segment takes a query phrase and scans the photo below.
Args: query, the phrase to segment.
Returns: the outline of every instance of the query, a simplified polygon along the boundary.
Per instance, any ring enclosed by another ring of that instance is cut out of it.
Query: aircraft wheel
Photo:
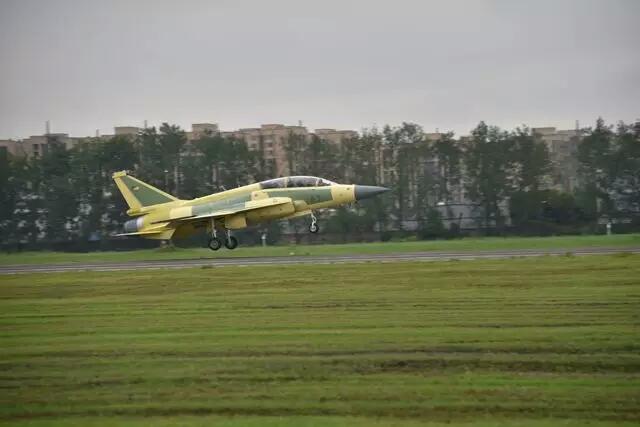
[[[238,245],[238,240],[233,236],[229,236],[227,240],[225,242],[225,246],[226,248],[231,250],[235,249]]]
[[[222,244],[221,240],[216,237],[214,237],[210,239],[208,243],[208,246],[211,250],[216,251],[220,249],[222,245]]]
[[[317,223],[313,222],[314,223],[311,223],[309,227],[309,231],[314,234],[319,232],[319,225],[318,227]]]

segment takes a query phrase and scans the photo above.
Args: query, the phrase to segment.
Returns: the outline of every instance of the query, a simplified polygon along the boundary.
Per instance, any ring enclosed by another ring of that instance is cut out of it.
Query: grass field
[[[284,256],[363,254],[392,253],[431,251],[476,251],[522,249],[571,249],[593,247],[604,247],[621,248],[640,247],[640,234],[617,235],[541,237],[475,238],[452,240],[399,242],[317,245],[273,246],[264,248],[260,247],[240,247],[234,251],[224,250],[213,252],[206,248],[141,250],[124,252],[61,253],[57,252],[31,252],[11,254],[0,254],[0,265],[23,264],[105,262],[180,259],[235,257]]]
[[[486,261],[299,266],[98,273],[78,273],[0,276],[0,425],[75,425],[369,426],[397,425],[528,426],[638,425],[640,421],[640,255],[621,254],[616,256],[556,257]]]

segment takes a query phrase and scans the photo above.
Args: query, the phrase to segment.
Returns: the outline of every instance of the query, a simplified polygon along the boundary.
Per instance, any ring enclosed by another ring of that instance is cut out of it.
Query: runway
[[[624,252],[629,253],[640,253],[640,247],[633,248],[595,248],[539,250],[513,250],[466,252],[416,252],[410,253],[308,256],[208,258],[175,260],[118,262],[114,263],[93,263],[18,265],[0,266],[0,275],[31,273],[50,273],[92,271],[102,272],[149,269],[208,268],[266,266],[309,264],[325,264],[411,262],[426,262],[456,260],[493,259],[506,259],[516,257],[522,257],[559,256],[569,254],[576,256],[598,255]]]

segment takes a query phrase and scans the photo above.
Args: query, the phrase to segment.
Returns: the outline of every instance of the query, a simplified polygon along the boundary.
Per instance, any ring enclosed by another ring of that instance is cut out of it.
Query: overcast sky
[[[141,126],[146,118],[151,126],[166,121],[188,128],[194,122],[216,122],[225,130],[268,123],[303,124],[311,128],[326,127],[352,129],[412,120],[431,132],[437,128],[465,134],[480,120],[508,128],[522,124],[574,128],[575,119],[588,126],[600,115],[608,121],[640,119],[640,0],[514,1],[371,1],[328,0],[216,1],[0,0],[0,138],[13,138],[44,133],[44,121],[51,120],[52,131],[81,136],[112,132],[113,125]]]

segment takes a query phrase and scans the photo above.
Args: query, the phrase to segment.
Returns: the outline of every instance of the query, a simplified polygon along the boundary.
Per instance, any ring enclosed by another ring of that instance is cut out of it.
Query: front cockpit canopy
[[[310,187],[323,186],[327,186],[334,185],[334,182],[322,178],[310,176],[292,176],[288,177],[278,178],[260,182],[261,188],[263,189],[286,188]]]

